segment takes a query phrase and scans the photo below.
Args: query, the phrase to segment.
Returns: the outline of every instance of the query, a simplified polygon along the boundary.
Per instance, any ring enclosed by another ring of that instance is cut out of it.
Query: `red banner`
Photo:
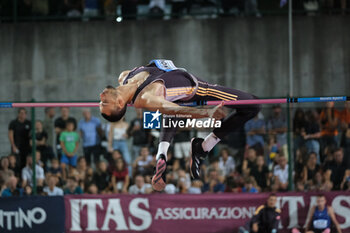
[[[94,233],[107,232],[164,232],[168,233],[189,232],[193,233],[218,232],[226,233],[237,231],[238,227],[243,225],[252,217],[256,208],[264,203],[269,194],[208,194],[196,195],[184,194],[180,195],[153,194],[149,195],[73,195],[65,196],[66,223],[65,228],[67,233],[88,232]],[[316,204],[317,193],[284,193],[278,195],[277,207],[282,210],[280,232],[289,232],[292,227],[303,228],[311,204]],[[328,204],[332,206],[344,232],[350,232],[350,193],[339,192],[326,193]]]

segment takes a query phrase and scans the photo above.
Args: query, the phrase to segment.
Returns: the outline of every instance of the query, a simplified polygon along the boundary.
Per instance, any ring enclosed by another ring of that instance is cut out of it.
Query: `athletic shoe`
[[[152,185],[153,189],[160,192],[161,191],[163,191],[166,185],[166,162],[165,157],[162,153],[157,161],[157,163],[155,173],[152,179]]]
[[[203,148],[202,147],[202,142],[205,140],[201,138],[192,138],[191,143],[191,153],[190,168],[190,172],[192,179],[199,179],[200,177],[200,167],[203,160],[207,157],[208,153],[209,152],[204,152]]]

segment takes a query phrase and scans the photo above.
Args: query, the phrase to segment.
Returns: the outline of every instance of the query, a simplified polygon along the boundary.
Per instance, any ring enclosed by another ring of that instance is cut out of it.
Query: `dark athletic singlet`
[[[330,216],[328,215],[327,206],[326,206],[323,211],[320,211],[317,206],[314,213],[314,214],[312,218],[313,224],[313,228],[316,229],[322,229],[330,228],[331,222]]]
[[[156,65],[150,64],[152,65],[138,67],[134,68],[127,76],[123,82],[124,86],[127,82],[127,81],[139,73],[145,71],[149,73],[149,75],[145,81],[138,87],[132,99],[132,104],[140,92],[148,85],[157,81],[161,81],[164,83],[166,90],[166,94],[165,99],[172,102],[183,102],[188,100],[192,98],[195,94],[198,88],[198,82],[197,78],[187,72],[180,70],[175,70],[168,72],[162,70],[155,66]]]

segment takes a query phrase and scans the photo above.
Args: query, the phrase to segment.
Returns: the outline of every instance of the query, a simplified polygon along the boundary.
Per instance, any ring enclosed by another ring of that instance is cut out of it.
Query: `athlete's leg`
[[[190,170],[192,178],[197,179],[199,178],[201,161],[205,158],[215,145],[229,133],[238,130],[246,122],[256,116],[260,110],[260,105],[240,105],[242,106],[226,105],[230,108],[235,109],[235,111],[227,115],[222,121],[221,127],[213,130],[205,139],[197,138],[192,139],[191,144],[191,153],[192,155],[190,163]],[[241,91],[217,85],[213,85],[205,82],[200,81],[197,93],[190,101],[198,101],[205,100],[203,101],[220,100],[226,101],[233,100],[240,100],[255,99],[256,97],[248,93]]]
[[[154,175],[152,179],[152,186],[155,190],[160,191],[161,191],[165,188],[166,184],[166,167],[167,153],[171,142],[176,132],[177,128],[175,127],[164,128],[162,127],[161,129],[159,141],[158,149],[156,157],[157,162],[156,166],[156,170]],[[164,122],[170,120],[170,118],[163,118]],[[172,117],[171,120],[175,120]]]

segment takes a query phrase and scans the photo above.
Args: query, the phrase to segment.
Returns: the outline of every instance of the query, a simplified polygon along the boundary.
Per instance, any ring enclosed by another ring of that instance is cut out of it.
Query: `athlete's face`
[[[316,202],[317,202],[318,209],[319,208],[323,209],[325,207],[326,201],[325,197],[321,196],[323,197],[318,197]]]
[[[117,101],[116,100],[116,90],[114,87],[108,86],[100,93],[100,112],[106,114],[106,115],[110,115],[113,110],[115,110]]]
[[[267,201],[267,203],[268,207],[272,208],[276,206],[277,198],[276,196],[270,196]]]

